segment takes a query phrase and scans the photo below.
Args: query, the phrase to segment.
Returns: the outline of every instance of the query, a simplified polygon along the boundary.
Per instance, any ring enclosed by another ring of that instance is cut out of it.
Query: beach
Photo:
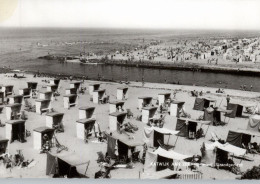
[[[102,131],[108,131],[109,108],[109,104],[95,104],[90,100],[91,96],[88,91],[89,85],[99,81],[101,88],[106,90],[107,95],[109,95],[111,101],[116,99],[116,88],[126,86],[129,88],[129,96],[125,103],[125,109],[129,109],[134,113],[134,118],[126,120],[138,127],[138,131],[133,134],[135,140],[142,140],[144,129],[147,125],[140,121],[136,120],[137,115],[141,115],[141,111],[137,110],[138,104],[138,97],[143,96],[149,96],[153,97],[153,103],[156,103],[158,93],[168,92],[173,93],[173,90],[177,90],[176,100],[181,101],[185,101],[185,108],[187,112],[191,114],[192,119],[196,119],[203,114],[203,111],[197,111],[193,109],[195,98],[190,95],[190,91],[196,90],[203,93],[203,97],[210,97],[216,99],[216,106],[226,109],[226,96],[228,93],[231,97],[231,102],[241,102],[256,105],[259,100],[260,93],[254,92],[226,89],[224,94],[215,93],[218,88],[214,88],[195,86],[189,86],[168,84],[150,83],[145,82],[143,86],[141,82],[136,82],[130,81],[130,84],[122,84],[114,82],[85,80],[81,87],[86,87],[87,90],[85,94],[79,94],[79,101],[77,106],[66,110],[63,106],[63,95],[65,95],[65,89],[69,87],[70,80],[61,80],[58,90],[60,94],[57,98],[51,105],[54,110],[58,112],[64,113],[63,122],[65,132],[56,134],[57,138],[61,144],[69,148],[68,153],[75,153],[84,162],[91,160],[86,174],[89,178],[94,178],[95,172],[99,171],[99,165],[96,161],[98,158],[97,152],[101,152],[105,153],[107,149],[107,143],[97,143],[95,138],[91,139],[86,143],[76,137],[76,122],[79,118],[78,108],[84,106],[95,106],[95,111],[96,119],[99,123]],[[12,169],[5,169],[2,163],[0,166],[0,177],[9,178],[49,178],[46,174],[46,154],[39,154],[39,151],[33,148],[33,134],[26,138],[27,142],[23,143],[16,141],[8,145],[8,152],[14,155],[17,149],[22,149],[25,159],[34,159],[35,165],[30,168],[21,168],[15,167]],[[242,118],[230,118],[228,124],[221,126],[210,126],[207,134],[205,138],[201,138],[197,140],[189,140],[183,137],[179,137],[174,151],[182,154],[191,155],[200,155],[200,149],[203,142],[208,143],[211,138],[210,132],[214,132],[225,141],[229,130],[246,129],[248,121],[248,113]],[[14,86],[14,93],[18,95],[18,89],[27,87],[27,82],[32,81],[38,83],[38,90],[44,91],[47,84],[44,80],[50,80],[50,77],[35,77],[31,74],[24,74],[25,78],[14,78],[12,73],[0,74],[1,80],[1,85],[9,84]],[[135,163],[133,169],[120,168],[111,171],[111,179],[138,179],[140,172],[143,172],[143,164],[139,163]],[[203,179],[234,179],[238,176],[228,171],[207,167],[199,167],[199,171],[203,172]],[[33,112],[26,112],[28,119],[25,124],[27,130],[32,133],[34,128],[45,126],[46,122],[44,113],[40,115]],[[255,166],[258,166],[260,161],[260,154],[253,156],[254,161],[247,161],[243,160],[241,170],[243,172]],[[177,118],[167,114],[165,117],[165,123],[164,128],[175,130]],[[6,123],[5,107],[3,111],[0,115],[1,123]],[[174,144],[176,140],[177,136],[171,136],[168,144]],[[5,127],[0,127],[0,133],[1,137],[5,137]],[[36,104],[34,99],[28,99],[32,104]],[[234,161],[239,163],[240,159],[234,159]],[[78,168],[84,172],[85,167]],[[52,147],[52,152],[56,149]],[[203,129],[208,128],[202,126]]]

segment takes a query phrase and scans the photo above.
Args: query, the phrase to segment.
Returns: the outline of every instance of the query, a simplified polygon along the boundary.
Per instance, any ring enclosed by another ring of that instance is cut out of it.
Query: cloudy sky
[[[9,26],[28,27],[90,27],[121,28],[133,28],[188,29],[260,29],[260,0],[0,0],[0,26],[5,27]]]

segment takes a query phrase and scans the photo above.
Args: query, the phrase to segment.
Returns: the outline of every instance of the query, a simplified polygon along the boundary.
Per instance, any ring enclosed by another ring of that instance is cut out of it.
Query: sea
[[[237,38],[243,38],[260,37],[260,31],[236,31],[232,30],[228,31],[220,30],[163,30],[155,29],[151,30],[135,29],[109,29],[65,28],[0,28],[0,67],[9,67],[16,70],[20,70],[32,72],[41,72],[53,74],[58,74],[84,76],[94,79],[101,77],[105,79],[118,81],[122,80],[139,81],[143,78],[146,82],[163,83],[177,83],[187,85],[193,85],[214,87],[223,88],[239,89],[241,85],[253,86],[253,91],[260,91],[259,77],[253,76],[242,76],[229,74],[197,72],[160,69],[144,68],[97,64],[99,65],[83,65],[76,63],[64,63],[54,60],[37,59],[48,54],[59,55],[78,55],[81,53],[92,52],[101,54],[114,52],[120,49],[132,49],[139,45],[157,40],[165,41],[182,40],[220,39]]]

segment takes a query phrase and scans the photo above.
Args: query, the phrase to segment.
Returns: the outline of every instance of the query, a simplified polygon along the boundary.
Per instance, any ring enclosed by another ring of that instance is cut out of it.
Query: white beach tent
[[[144,130],[143,135],[144,141],[148,146],[153,147],[159,147],[159,145],[158,140],[159,140],[164,144],[168,144],[169,140],[171,135],[175,135],[179,133],[179,131],[170,130],[165,128],[151,127],[144,127]],[[165,143],[166,141],[167,138],[167,143]],[[165,136],[166,134],[167,136],[167,137]]]
[[[160,164],[160,160],[159,162],[158,157],[163,157],[167,159],[172,160],[174,165],[178,166],[179,167],[174,167],[174,171],[175,170],[182,168],[182,166],[186,166],[184,159],[191,158],[192,156],[181,154],[176,152],[172,150],[166,151],[168,150],[165,150],[160,147],[158,149],[153,152],[147,151],[145,161],[144,168],[144,172],[150,172],[154,173],[158,171],[158,168],[157,168]],[[182,163],[184,164],[181,164]]]

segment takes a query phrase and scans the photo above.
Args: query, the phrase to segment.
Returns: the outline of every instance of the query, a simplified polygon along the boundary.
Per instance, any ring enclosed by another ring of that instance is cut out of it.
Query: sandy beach
[[[63,95],[65,95],[65,89],[69,87],[70,80],[61,80],[59,89],[58,90],[61,95],[51,104],[55,111],[64,113],[63,121],[65,132],[56,134],[59,142],[69,148],[68,152],[74,153],[79,156],[83,162],[90,160],[90,164],[86,175],[91,178],[94,178],[94,174],[100,169],[96,161],[98,157],[97,152],[101,151],[105,154],[107,147],[107,143],[95,143],[96,138],[90,139],[89,143],[85,143],[76,137],[76,122],[79,118],[78,112],[78,108],[84,106],[92,106],[96,107],[95,112],[96,118],[100,125],[102,132],[108,129],[109,104],[94,104],[90,99],[91,96],[88,91],[88,86],[96,81],[85,80],[82,85],[87,88],[86,94],[79,94],[79,102],[77,106],[73,107],[68,110],[63,107]],[[138,126],[138,131],[133,134],[134,138],[138,140],[143,140],[143,130],[146,125],[140,121],[136,121],[136,117],[142,113],[137,109],[138,105],[137,97],[144,96],[152,96],[154,105],[156,101],[158,93],[167,92],[172,92],[177,89],[176,100],[185,101],[185,108],[191,115],[192,119],[197,119],[204,112],[193,110],[195,98],[190,96],[190,91],[195,90],[203,92],[203,96],[210,97],[216,99],[216,105],[226,109],[226,94],[231,95],[231,101],[242,102],[250,104],[255,104],[259,101],[260,93],[225,89],[225,94],[218,94],[214,92],[218,89],[213,88],[193,86],[187,86],[166,84],[148,83],[143,84],[138,82],[131,82],[127,85],[129,89],[129,96],[125,104],[125,109],[131,109],[134,115],[134,118],[126,120]],[[0,166],[0,178],[49,178],[46,175],[46,154],[39,154],[39,151],[33,148],[33,134],[27,138],[27,142],[23,143],[16,141],[8,145],[8,153],[15,154],[17,149],[22,149],[25,159],[29,160],[34,159],[36,164],[30,168],[21,168],[15,167],[12,169],[5,169],[2,163]],[[246,129],[249,114],[244,114],[244,118],[231,118],[227,125],[221,126],[210,126],[207,134],[205,138],[201,138],[197,140],[189,140],[180,136],[174,151],[180,153],[190,155],[201,154],[200,149],[203,142],[209,143],[211,136],[210,132],[214,132],[225,141],[229,130]],[[25,78],[13,78],[11,72],[6,74],[0,74],[1,79],[1,85],[9,84],[14,85],[14,93],[18,95],[18,89],[27,87],[27,82],[33,81],[38,83],[38,90],[44,91],[47,83],[42,81],[51,79],[39,77],[35,78],[30,74],[25,74]],[[126,178],[131,179],[135,179],[139,178],[139,172],[143,172],[143,164],[137,162],[132,169],[128,169],[122,168],[111,171],[111,178],[116,179],[121,179]],[[199,167],[199,171],[203,172],[203,179],[233,179],[238,176],[228,171],[207,167]],[[46,125],[45,112],[41,115],[31,112],[26,112],[28,119],[25,124],[27,130],[32,133],[34,128]],[[110,96],[110,100],[116,100],[116,88],[126,85],[117,83],[99,81],[102,89],[106,89],[106,93]],[[241,172],[245,171],[260,163],[260,154],[253,156],[254,162],[242,160]],[[167,114],[165,118],[165,123],[164,127],[171,130],[175,130],[177,119]],[[0,115],[1,123],[6,123],[5,107]],[[0,127],[0,136],[5,138],[5,127]],[[169,144],[174,144],[177,136],[171,136]],[[31,104],[35,103],[35,99],[30,99]],[[82,165],[79,169],[84,171],[85,168]],[[234,158],[235,163],[241,161]],[[206,127],[201,128],[206,129]]]

